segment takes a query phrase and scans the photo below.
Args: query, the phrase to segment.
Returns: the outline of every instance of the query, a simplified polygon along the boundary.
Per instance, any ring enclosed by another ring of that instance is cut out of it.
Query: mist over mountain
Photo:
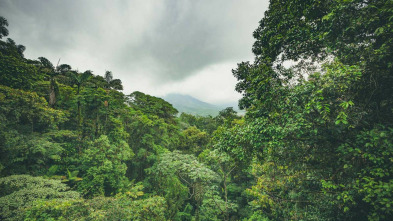
[[[238,103],[220,105],[216,105],[205,102],[193,97],[189,95],[178,94],[176,93],[172,93],[162,97],[162,98],[172,104],[179,112],[179,113],[183,112],[196,115],[207,116],[207,115],[216,116],[219,112],[227,107],[233,107],[238,113],[239,111],[237,104]],[[240,113],[244,113],[241,110]]]

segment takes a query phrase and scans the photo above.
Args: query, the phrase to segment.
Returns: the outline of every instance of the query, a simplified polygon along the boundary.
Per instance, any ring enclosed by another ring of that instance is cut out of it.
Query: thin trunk
[[[225,195],[224,193],[225,201],[225,212],[224,217],[225,215],[225,220],[229,220],[228,207],[228,198],[227,185],[226,181],[227,183],[227,175],[225,175],[224,178],[224,189]]]
[[[99,115],[97,111],[96,118],[96,127],[95,136],[97,139],[98,135],[98,129],[99,125],[98,120],[99,122]]]
[[[107,129],[107,125],[108,115],[109,109],[109,105],[108,101],[105,101],[106,111],[105,120],[105,124],[104,128]]]
[[[78,84],[77,92],[78,98],[77,104],[78,112],[78,130],[80,130],[81,126],[81,109],[80,105],[81,106],[79,98],[80,89],[80,85]]]
[[[200,221],[199,212],[200,208],[199,210],[200,204],[198,200],[196,207],[196,211],[194,212],[196,212],[195,216],[195,220],[198,221]]]
[[[55,84],[55,80],[52,78],[50,81],[50,89],[49,100],[49,104],[52,108],[56,102]]]
[[[108,100],[105,100],[104,105],[107,109],[106,108],[105,120],[104,127],[106,130],[107,125],[107,121],[109,108],[109,104]],[[106,90],[107,95],[109,95],[109,89]]]
[[[224,216],[226,220],[229,220],[228,205],[228,198],[227,181],[228,177],[231,173],[236,167],[235,165],[234,167],[232,167],[228,173],[223,172],[224,176],[224,189],[225,205],[225,212]],[[222,167],[221,166],[222,171],[224,171]]]
[[[79,99],[77,103],[78,109],[78,127],[79,131],[81,127],[81,110],[80,105],[81,107]]]
[[[51,88],[50,94],[49,97],[49,104],[52,108],[53,107],[56,101],[56,97],[54,89],[55,88]]]

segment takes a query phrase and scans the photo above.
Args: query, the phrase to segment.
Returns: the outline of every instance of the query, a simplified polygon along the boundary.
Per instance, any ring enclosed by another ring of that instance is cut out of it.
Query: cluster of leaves
[[[127,196],[117,196],[113,197],[97,197],[93,199],[87,200],[78,199],[74,200],[63,200],[55,199],[57,200],[36,201],[25,213],[25,220],[158,220],[164,220],[164,216],[166,209],[165,201],[162,197],[156,196],[145,199],[137,199]]]
[[[390,203],[393,199],[391,195],[393,142],[390,135],[393,127],[392,70],[392,31],[393,6],[391,1],[362,1],[358,0],[338,1],[293,1],[271,0],[270,5],[254,34],[256,41],[253,47],[253,51],[256,57],[254,63],[246,62],[240,63],[233,73],[239,81],[236,90],[244,95],[239,105],[247,110],[245,121],[230,128],[223,128],[217,131],[217,146],[238,160],[251,162],[255,183],[247,192],[255,198],[252,202],[256,217],[260,215],[275,220],[390,220],[393,216],[393,211]]]
[[[0,178],[0,188],[1,192],[0,199],[0,218],[10,220],[20,220],[23,218],[25,210],[31,206],[35,201],[40,200],[60,199],[65,200],[78,199],[80,195],[78,192],[70,191],[67,185],[58,180],[49,180],[38,177],[34,177],[27,175],[12,175],[4,178]]]

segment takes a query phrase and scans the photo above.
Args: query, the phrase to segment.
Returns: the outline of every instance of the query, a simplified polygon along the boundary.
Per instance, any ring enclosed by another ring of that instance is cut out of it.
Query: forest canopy
[[[201,116],[178,112],[172,105],[163,99],[137,91],[124,95],[122,81],[109,71],[97,76],[93,70],[80,71],[67,64],[54,64],[43,56],[33,60],[24,57],[25,47],[8,38],[8,20],[0,16],[0,220],[7,220],[278,220],[393,220],[393,210],[393,2],[388,0],[370,1],[351,0],[341,1],[295,1],[271,0],[269,7],[253,34],[255,42],[252,48],[256,60],[240,62],[232,72],[238,81],[235,89],[243,95],[238,105],[247,111],[245,116],[239,116],[231,106],[223,110],[216,116]]]

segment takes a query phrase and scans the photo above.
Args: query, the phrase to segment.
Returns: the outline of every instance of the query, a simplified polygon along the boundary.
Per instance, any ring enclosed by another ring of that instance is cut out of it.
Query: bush
[[[76,199],[80,197],[79,193],[73,191],[69,191],[69,187],[58,180],[50,180],[39,177],[33,177],[29,175],[12,175],[4,178],[0,178],[0,219],[9,220],[21,220],[22,217],[26,208],[30,207],[35,201],[47,199],[61,199],[65,200]]]

